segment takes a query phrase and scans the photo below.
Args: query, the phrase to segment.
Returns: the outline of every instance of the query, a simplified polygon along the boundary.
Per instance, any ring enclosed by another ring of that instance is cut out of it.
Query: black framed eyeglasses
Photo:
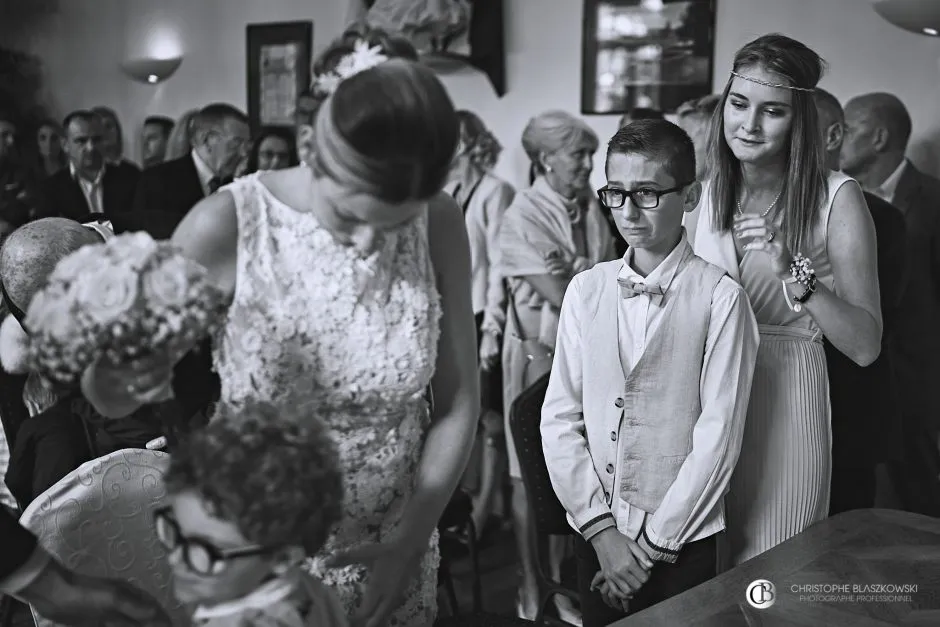
[[[642,209],[654,209],[658,207],[662,196],[683,190],[691,183],[686,183],[673,188],[662,190],[643,188],[635,190],[625,190],[620,188],[605,186],[596,191],[601,204],[609,209],[619,209],[623,207],[628,197],[635,206]]]
[[[158,541],[171,553],[180,550],[183,561],[192,572],[201,576],[210,576],[217,575],[224,571],[230,560],[247,557],[269,554],[271,549],[258,545],[251,545],[236,549],[220,549],[204,541],[185,537],[182,533],[177,522],[173,517],[169,506],[154,510],[153,515]]]

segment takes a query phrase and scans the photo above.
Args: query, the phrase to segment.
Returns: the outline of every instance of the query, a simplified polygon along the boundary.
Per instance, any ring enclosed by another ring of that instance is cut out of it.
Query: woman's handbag
[[[516,309],[514,292],[510,287],[508,291],[509,297],[509,313],[512,317],[515,330],[515,336],[521,343],[526,360],[526,365],[522,376],[523,388],[527,388],[540,379],[546,373],[550,372],[554,355],[554,348],[545,344],[542,338],[545,334],[545,314],[544,307],[541,316],[542,321],[539,338],[526,338]],[[544,306],[550,306],[546,302]]]

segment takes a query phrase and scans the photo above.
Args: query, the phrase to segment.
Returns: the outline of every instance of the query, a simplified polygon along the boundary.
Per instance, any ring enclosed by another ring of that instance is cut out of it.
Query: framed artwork
[[[621,114],[640,107],[657,109],[670,114],[685,101],[712,93],[716,0],[585,0],[583,22],[581,111],[585,114]]]
[[[293,128],[298,98],[310,85],[313,25],[311,21],[256,24],[247,26],[247,70],[248,114],[253,133],[265,126]]]

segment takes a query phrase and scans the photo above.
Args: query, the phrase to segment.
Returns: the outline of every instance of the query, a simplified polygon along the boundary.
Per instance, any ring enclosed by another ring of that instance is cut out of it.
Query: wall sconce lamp
[[[905,30],[919,34],[936,37],[940,36],[940,3],[936,0],[872,0],[874,10],[887,21]]]
[[[182,57],[178,57],[167,59],[158,59],[148,58],[129,60],[122,63],[121,68],[128,77],[139,82],[150,84],[157,84],[169,78],[179,67],[182,61]]]

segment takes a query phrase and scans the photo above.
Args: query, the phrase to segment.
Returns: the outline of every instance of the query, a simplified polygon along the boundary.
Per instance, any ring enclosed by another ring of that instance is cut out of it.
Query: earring
[[[546,165],[545,168],[546,172],[552,172],[553,170],[553,169],[550,165]]]

